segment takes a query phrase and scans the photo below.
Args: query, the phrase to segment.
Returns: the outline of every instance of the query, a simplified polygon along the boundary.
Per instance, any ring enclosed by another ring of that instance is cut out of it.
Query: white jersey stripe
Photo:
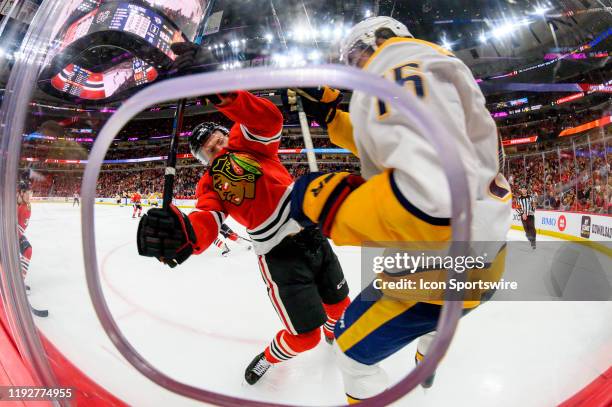
[[[278,141],[281,139],[282,129],[276,134],[270,137],[256,135],[250,132],[247,127],[240,123],[240,127],[242,131],[243,135],[247,140],[257,142],[264,144],[270,144]]]
[[[291,356],[297,356],[298,352],[293,351],[293,350],[286,342],[284,338],[284,335],[282,335],[278,344],[281,350],[285,353]]]

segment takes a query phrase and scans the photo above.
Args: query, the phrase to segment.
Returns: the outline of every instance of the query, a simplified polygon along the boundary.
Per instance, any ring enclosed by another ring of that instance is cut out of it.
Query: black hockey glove
[[[219,105],[228,100],[229,99],[233,100],[237,96],[236,92],[225,92],[227,93],[222,93],[210,95],[207,95],[204,97],[207,103],[210,103],[214,105]]]
[[[175,70],[180,74],[191,73],[204,70],[205,66],[215,63],[216,60],[212,53],[205,48],[190,42],[179,42],[171,44],[171,49],[177,56],[169,68],[170,71]]]
[[[315,120],[324,128],[335,118],[337,108],[343,98],[342,94],[339,90],[324,86],[316,88],[296,88],[288,89],[285,96],[283,94],[283,101],[291,112],[297,111],[297,96],[301,96],[303,109],[308,118]]]
[[[137,241],[138,251],[140,255],[148,257],[153,257],[173,268],[182,263],[193,253],[193,246],[196,242],[196,236],[188,217],[175,206],[171,205],[169,210],[158,208],[151,209],[141,218],[138,229],[137,236]]]

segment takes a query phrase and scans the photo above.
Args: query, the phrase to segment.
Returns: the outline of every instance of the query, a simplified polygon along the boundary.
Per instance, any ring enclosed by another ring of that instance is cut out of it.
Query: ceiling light
[[[332,34],[331,30],[328,26],[324,26],[320,31],[320,37],[324,39],[328,39],[330,38]]]
[[[317,50],[312,50],[308,55],[308,59],[312,61],[318,61],[321,57],[321,53]]]
[[[343,33],[343,31],[341,27],[340,26],[336,26],[333,31],[334,36],[336,39],[340,39],[342,37]]]
[[[302,61],[304,58],[302,53],[298,51],[294,51],[291,56],[292,56],[294,63],[298,61]]]
[[[536,7],[532,13],[530,14],[534,14],[540,16],[544,16],[550,9],[551,8],[539,7],[541,6],[536,6]]]
[[[511,33],[514,29],[515,28],[514,24],[510,23],[506,23],[501,26],[492,30],[491,34],[496,38],[500,38],[506,35]]]
[[[294,33],[295,37],[296,40],[300,42],[304,41],[309,37],[309,33],[307,29],[303,27],[297,27]]]

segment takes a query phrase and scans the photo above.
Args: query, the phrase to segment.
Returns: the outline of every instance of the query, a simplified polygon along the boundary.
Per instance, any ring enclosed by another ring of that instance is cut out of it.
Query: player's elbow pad
[[[329,237],[335,216],[344,201],[349,195],[353,191],[366,181],[360,176],[346,172],[328,173],[312,173],[299,178],[295,183],[293,190],[291,215],[294,219],[304,226],[308,226],[311,222],[319,225],[323,234]]]

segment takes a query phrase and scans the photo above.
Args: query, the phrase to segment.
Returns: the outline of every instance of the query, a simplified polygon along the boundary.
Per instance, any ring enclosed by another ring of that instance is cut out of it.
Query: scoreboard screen
[[[157,70],[145,62],[135,57],[131,59],[118,64],[107,70],[102,72],[94,72],[74,64],[69,64],[62,71],[52,78],[51,84],[55,90],[72,96],[79,99],[95,101],[109,99],[115,95],[135,87],[144,85],[154,81],[158,76]]]
[[[96,23],[102,25],[96,29],[104,29],[128,32],[138,36],[157,48],[171,58],[176,58],[169,46],[176,41],[181,41],[180,32],[163,21],[159,14],[152,10],[132,4],[119,2],[113,14],[101,13],[96,20]]]
[[[190,41],[194,41],[200,23],[204,17],[205,10],[211,0],[183,0],[179,1],[175,0],[143,0],[143,2],[149,5],[153,8],[160,11],[171,20],[183,33]]]
[[[42,89],[60,97],[83,100],[102,101],[155,80],[159,75],[158,69],[169,66],[176,56],[171,49],[171,44],[188,40],[195,34],[207,0],[189,0],[178,2],[170,0],[112,1],[87,0],[80,3],[70,2],[73,11],[66,23],[58,32],[46,57],[45,68],[39,77],[39,84]],[[124,50],[131,59],[127,63],[125,58],[114,58],[100,59],[97,49],[111,49]],[[189,35],[182,31],[182,26],[188,31]]]
[[[60,35],[55,47],[50,51],[49,60],[62,52],[76,41],[86,36],[107,31],[114,31],[127,33],[135,35],[163,53],[172,60],[176,57],[170,48],[171,43],[184,41],[183,33],[166,18],[154,10],[125,2],[107,3],[94,9],[69,25]]]

